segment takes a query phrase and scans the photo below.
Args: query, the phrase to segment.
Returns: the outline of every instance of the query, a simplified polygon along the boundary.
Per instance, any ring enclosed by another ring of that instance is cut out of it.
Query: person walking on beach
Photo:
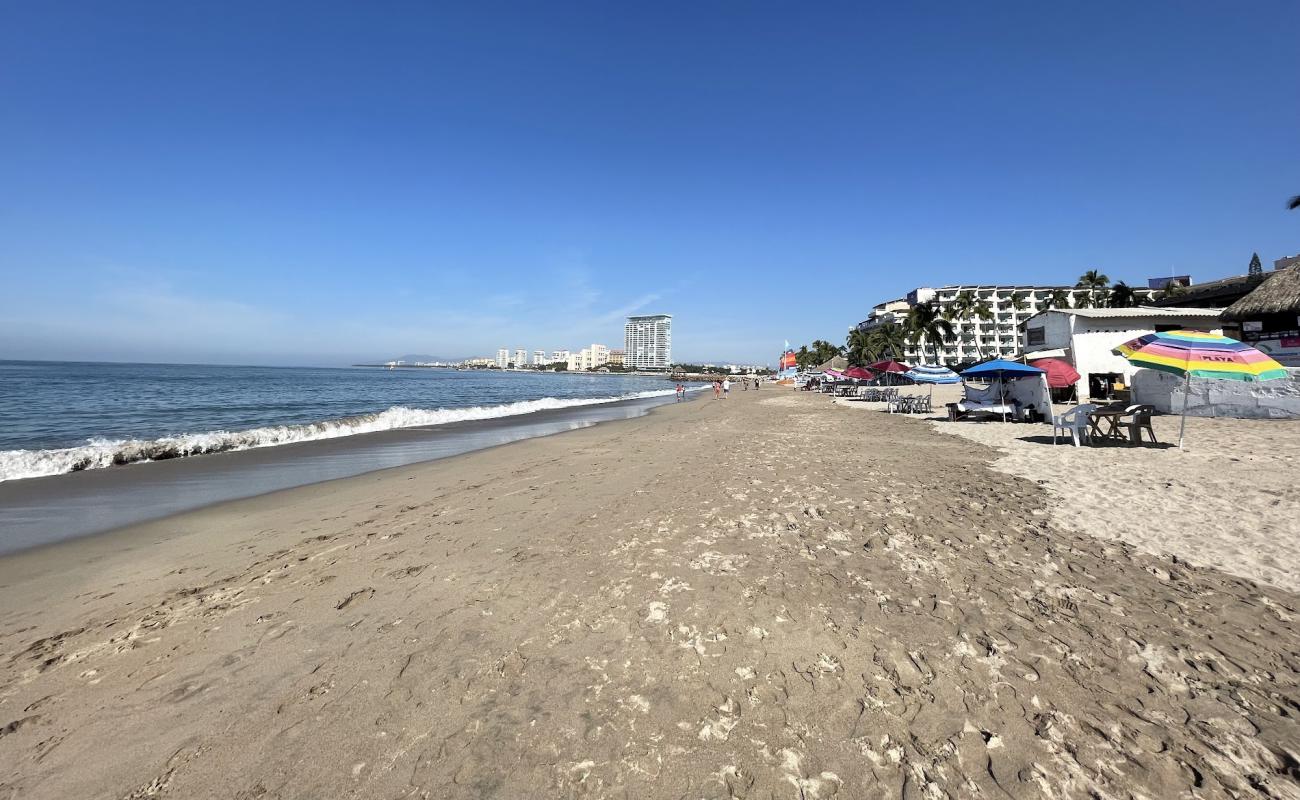
[[[724,378],[721,385],[722,385],[723,399],[725,400],[729,395],[730,386],[730,382],[729,378]]]
[[[680,383],[676,383],[676,399],[681,402],[684,398],[684,385]]]
[[[715,394],[715,400],[720,398],[721,394],[721,382],[716,379],[713,383],[713,387]]]

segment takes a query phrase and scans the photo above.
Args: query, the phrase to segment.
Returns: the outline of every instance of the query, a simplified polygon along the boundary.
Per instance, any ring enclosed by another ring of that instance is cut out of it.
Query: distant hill
[[[414,362],[461,362],[464,358],[422,354],[408,354],[398,356],[392,359],[384,359],[384,361],[401,361],[409,363]]]

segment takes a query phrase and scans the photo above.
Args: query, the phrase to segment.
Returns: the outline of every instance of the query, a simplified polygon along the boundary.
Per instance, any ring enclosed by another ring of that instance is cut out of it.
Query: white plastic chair
[[[1052,419],[1053,429],[1053,444],[1057,443],[1058,435],[1064,435],[1068,432],[1075,447],[1079,447],[1082,440],[1090,441],[1089,416],[1098,407],[1093,404],[1081,404],[1059,415],[1054,415]]]

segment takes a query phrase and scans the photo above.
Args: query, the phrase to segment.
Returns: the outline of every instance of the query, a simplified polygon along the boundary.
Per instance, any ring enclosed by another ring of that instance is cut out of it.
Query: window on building
[[[1031,346],[1040,346],[1045,344],[1045,328],[1027,328],[1027,344]]]

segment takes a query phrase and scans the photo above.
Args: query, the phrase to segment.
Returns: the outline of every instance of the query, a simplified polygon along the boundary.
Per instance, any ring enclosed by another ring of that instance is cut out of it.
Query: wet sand
[[[82,537],[198,509],[211,504],[412,464],[611,421],[639,416],[656,406],[676,401],[671,396],[633,399],[536,411],[530,413],[402,428],[270,446],[130,464],[51,476],[0,481],[0,556],[32,547]]]
[[[241,501],[0,560],[0,798],[959,797],[1300,797],[1300,597],[1289,591],[1068,528],[1050,514],[1051,496],[1039,483],[989,468],[999,452],[908,419],[838,407],[820,396],[768,389],[659,409],[652,416]]]

